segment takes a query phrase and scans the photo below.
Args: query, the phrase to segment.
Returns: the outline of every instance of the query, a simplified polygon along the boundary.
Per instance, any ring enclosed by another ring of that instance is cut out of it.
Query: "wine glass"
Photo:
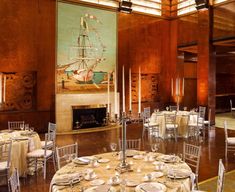
[[[153,143],[152,145],[151,143],[151,149],[153,153],[154,151],[154,153],[158,151],[158,144],[157,143]]]
[[[25,124],[25,130],[27,130],[28,132],[29,128],[29,124]]]
[[[110,143],[110,147],[113,153],[116,151],[117,145],[116,143]],[[114,153],[113,156],[115,155]]]
[[[169,109],[168,105],[166,108],[167,112]]]
[[[20,128],[23,132],[24,128],[24,124],[20,124]]]

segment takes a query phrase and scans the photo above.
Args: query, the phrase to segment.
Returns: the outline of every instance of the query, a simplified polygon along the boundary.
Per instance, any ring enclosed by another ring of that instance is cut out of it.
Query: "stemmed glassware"
[[[23,132],[24,128],[24,124],[20,124],[20,128]]]
[[[169,107],[167,105],[166,110],[169,111]]]
[[[152,143],[151,146],[152,153],[153,151],[154,153],[158,151],[159,145],[157,143]]]
[[[110,143],[110,147],[113,153],[113,156],[115,156],[115,153],[113,152],[115,152],[117,148],[117,144],[115,143]]]

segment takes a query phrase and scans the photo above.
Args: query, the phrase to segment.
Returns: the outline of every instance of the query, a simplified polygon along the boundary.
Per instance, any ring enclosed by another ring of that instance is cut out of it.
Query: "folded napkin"
[[[92,190],[92,191],[97,192],[109,192],[111,187],[110,185],[101,185],[97,187]]]
[[[142,188],[139,188],[145,192],[160,192],[163,190],[161,189],[160,189],[157,187],[151,184],[147,184],[140,187]]]

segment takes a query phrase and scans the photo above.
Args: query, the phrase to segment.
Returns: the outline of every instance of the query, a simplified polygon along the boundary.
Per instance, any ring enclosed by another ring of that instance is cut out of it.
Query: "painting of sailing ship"
[[[58,8],[58,28],[57,57],[56,76],[57,86],[57,93],[90,93],[103,92],[107,90],[108,76],[110,77],[109,81],[111,86],[111,90],[113,89],[116,64],[116,13],[109,11],[103,11],[93,8],[64,3],[59,3]]]

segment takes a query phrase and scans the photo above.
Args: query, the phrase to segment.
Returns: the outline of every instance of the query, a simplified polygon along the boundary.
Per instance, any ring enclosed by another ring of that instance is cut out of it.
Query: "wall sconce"
[[[132,3],[130,0],[123,0],[119,2],[119,6],[118,10],[121,12],[127,13],[131,13],[132,11],[132,7],[131,9]]]
[[[209,5],[208,0],[195,0],[196,5],[196,9],[199,10],[205,10],[209,8]]]

